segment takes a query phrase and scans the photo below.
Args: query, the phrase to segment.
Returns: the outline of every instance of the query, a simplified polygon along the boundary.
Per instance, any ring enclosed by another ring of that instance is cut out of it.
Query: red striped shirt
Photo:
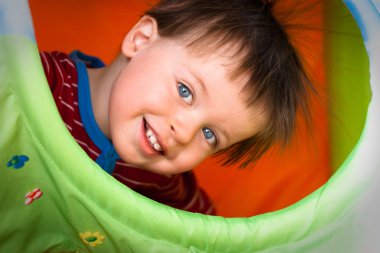
[[[117,160],[112,176],[119,181],[139,193],[164,204],[180,209],[192,212],[197,212],[207,214],[215,214],[215,210],[210,200],[203,190],[198,186],[193,172],[189,172],[167,176],[157,174],[137,168],[132,167],[121,160]],[[40,54],[45,73],[53,95],[56,104],[60,114],[67,128],[78,143],[88,155],[91,159],[95,160],[100,155],[101,151],[93,142],[88,135],[85,130],[80,116],[78,104],[78,77],[75,63],[69,58],[67,54],[60,52],[41,52]]]

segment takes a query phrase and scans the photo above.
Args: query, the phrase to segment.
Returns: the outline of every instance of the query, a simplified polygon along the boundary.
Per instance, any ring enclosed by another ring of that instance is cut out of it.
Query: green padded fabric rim
[[[348,9],[344,8],[344,4],[338,0],[326,1],[326,24],[329,24],[328,31],[326,34],[326,70],[328,81],[329,97],[328,101],[330,113],[329,123],[330,129],[330,135],[331,167],[334,171],[339,168],[358,140],[364,127],[368,105],[371,98],[371,93],[370,86],[362,85],[369,83],[369,60],[359,28],[354,19],[347,18],[350,14]]]

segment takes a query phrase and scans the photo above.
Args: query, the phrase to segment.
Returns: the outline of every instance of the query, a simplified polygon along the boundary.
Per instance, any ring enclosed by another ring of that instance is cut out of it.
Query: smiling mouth
[[[158,141],[156,136],[155,135],[153,130],[151,129],[150,128],[145,119],[144,120],[145,134],[150,144],[153,149],[161,154],[164,154],[163,148],[161,146]]]

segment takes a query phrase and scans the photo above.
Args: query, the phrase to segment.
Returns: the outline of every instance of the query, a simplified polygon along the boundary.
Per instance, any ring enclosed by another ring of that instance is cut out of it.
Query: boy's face
[[[228,147],[257,133],[264,125],[264,119],[260,110],[246,107],[241,90],[243,84],[242,80],[231,81],[229,77],[229,67],[227,59],[215,52],[201,57],[193,53],[178,40],[157,37],[131,52],[125,49],[124,54],[131,60],[121,72],[113,87],[110,99],[109,110],[109,125],[111,138],[118,153],[128,163],[161,174],[172,174],[187,171],[192,169],[208,156],[220,150]]]

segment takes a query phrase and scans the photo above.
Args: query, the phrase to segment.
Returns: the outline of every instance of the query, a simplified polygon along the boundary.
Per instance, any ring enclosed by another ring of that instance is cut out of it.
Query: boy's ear
[[[154,41],[158,38],[157,22],[154,18],[145,15],[141,18],[129,32],[123,40],[121,50],[124,55],[129,58],[133,57],[138,51],[148,45]]]

